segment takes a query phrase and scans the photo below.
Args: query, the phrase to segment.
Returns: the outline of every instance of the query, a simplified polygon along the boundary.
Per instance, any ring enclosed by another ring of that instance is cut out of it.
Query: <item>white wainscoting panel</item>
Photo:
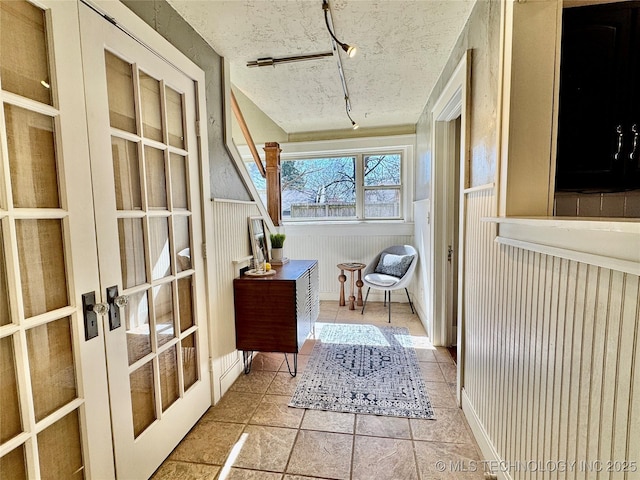
[[[351,226],[344,226],[341,230],[327,229],[326,233],[317,234],[317,230],[312,234],[306,235],[301,227],[296,227],[296,234],[291,234],[288,229],[285,244],[285,255],[290,258],[297,259],[313,259],[318,260],[320,283],[320,300],[339,300],[339,284],[338,277],[340,273],[336,265],[345,262],[358,262],[367,263],[382,250],[390,245],[408,244],[413,245],[413,235],[396,235],[385,232],[378,235],[360,234],[356,231],[351,232]],[[368,300],[383,301],[382,291],[372,289]],[[396,292],[391,299],[395,302],[407,302],[406,296],[401,292]],[[345,285],[345,296],[349,295],[350,274],[346,272],[347,278]]]
[[[466,195],[465,290],[465,351],[463,407],[485,455],[502,462],[499,477],[517,479],[638,479],[640,456],[640,291],[639,276],[494,242],[496,225],[480,219],[492,216],[495,201],[493,189],[470,192]],[[548,468],[558,468],[566,461],[566,470],[551,473]],[[636,462],[635,468],[620,462]]]
[[[219,382],[215,389],[214,401],[217,402],[242,371],[241,355],[235,348],[235,330],[233,294],[233,279],[239,275],[238,265],[234,264],[233,260],[244,258],[251,254],[248,229],[248,217],[261,215],[255,203],[220,200],[215,199],[213,203],[213,221],[215,232],[214,245],[207,245],[207,255],[214,257],[213,263],[214,269],[210,276],[214,282],[214,298],[211,303],[214,316],[211,327],[211,346],[214,381]]]

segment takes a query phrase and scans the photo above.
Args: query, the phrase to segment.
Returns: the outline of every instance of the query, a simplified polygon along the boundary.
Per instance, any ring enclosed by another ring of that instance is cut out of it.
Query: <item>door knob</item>
[[[92,311],[97,314],[100,315],[104,315],[108,313],[109,311],[109,305],[106,303],[95,303],[92,307]]]
[[[126,306],[127,306],[129,301],[128,296],[124,295],[119,295],[114,299],[114,303],[117,307],[122,308]]]

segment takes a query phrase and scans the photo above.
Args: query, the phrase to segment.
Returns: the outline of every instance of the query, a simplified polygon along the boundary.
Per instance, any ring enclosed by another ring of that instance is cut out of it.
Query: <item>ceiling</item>
[[[266,57],[274,58],[328,52],[333,48],[325,25],[321,0],[167,0],[229,64],[231,82],[287,133],[314,132],[350,128],[336,59],[332,57],[265,67],[246,67],[247,62]],[[357,46],[358,54],[350,59],[340,50],[341,59],[351,104],[351,116],[363,128],[369,128],[411,125],[417,122],[432,89],[471,11],[476,0],[330,0],[331,14],[336,35],[340,41]]]

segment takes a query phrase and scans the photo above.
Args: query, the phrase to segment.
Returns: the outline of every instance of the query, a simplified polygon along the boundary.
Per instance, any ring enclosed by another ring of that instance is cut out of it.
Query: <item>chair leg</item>
[[[405,288],[405,292],[406,292],[409,303],[411,308],[412,314],[415,314],[415,311],[411,300],[409,295],[408,290],[409,289]]]
[[[389,290],[388,293],[389,298],[388,307],[388,323],[392,322],[391,321],[391,290]]]
[[[366,304],[370,290],[370,287],[368,287],[367,291],[363,305],[363,307],[361,313],[362,314],[363,314],[366,306]]]

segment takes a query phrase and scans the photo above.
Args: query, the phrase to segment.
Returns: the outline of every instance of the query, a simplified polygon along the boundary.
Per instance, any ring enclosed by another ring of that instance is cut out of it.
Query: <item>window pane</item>
[[[26,332],[28,354],[34,402],[35,417],[37,421],[41,420],[49,414],[76,398],[76,377],[74,364],[70,318],[67,317],[32,328]]]
[[[132,409],[134,428],[134,436],[137,437],[149,426],[155,421],[156,417],[154,398],[154,390],[153,369],[152,362],[148,362],[130,375],[130,382]]]
[[[196,334],[194,333],[181,340],[182,351],[184,382],[184,389],[185,391],[197,381],[198,377],[197,359],[196,338]]]
[[[142,208],[138,152],[137,144],[133,142],[112,136],[112,152],[116,201],[116,208],[119,210],[141,210]]]
[[[174,226],[173,231],[175,246],[177,263],[176,266],[176,271],[181,272],[192,268],[192,265],[190,249],[190,240],[189,217],[174,215],[173,220]]]
[[[71,480],[81,480],[85,477],[83,464],[78,410],[75,410],[38,434],[38,450],[40,462],[41,478],[45,480],[57,480],[63,478]]]
[[[192,301],[192,277],[186,277],[178,280],[178,293],[179,315],[180,332],[183,332],[194,325]]]
[[[184,148],[183,112],[182,103],[182,95],[168,87],[165,87],[166,97],[167,126],[169,137],[169,144],[175,147]]]
[[[161,116],[160,83],[155,79],[147,75],[143,72],[140,72],[139,79],[142,110],[143,136],[161,142],[163,141]]]
[[[157,336],[157,345],[161,346],[172,340],[175,336],[174,323],[172,285],[169,283],[153,288],[154,300],[153,304],[155,317],[155,325]]]
[[[51,95],[45,24],[44,12],[27,1],[1,1],[0,6],[0,75],[2,79],[2,89],[47,104],[51,104]]]
[[[172,203],[173,209],[188,209],[188,195],[187,164],[187,160],[185,157],[172,153],[170,156],[170,172],[172,188]]]
[[[51,117],[7,104],[4,109],[7,129],[7,138],[9,162],[14,206],[18,208],[56,208],[60,206],[59,197],[54,132],[54,123]]]
[[[164,152],[155,148],[145,147],[146,174],[147,188],[147,200],[149,209],[167,209],[167,204],[166,177],[165,170]]]
[[[149,219],[149,232],[150,250],[149,252],[151,264],[152,280],[157,280],[171,274],[171,258],[169,238],[169,233],[168,218],[164,217],[154,217]]]
[[[384,155],[370,155],[364,157],[364,186],[377,186],[400,185],[401,171],[401,156],[398,154],[388,154]]]
[[[123,218],[118,220],[120,255],[120,259],[123,283],[124,289],[129,288],[146,282],[145,251],[144,244],[142,219],[130,218]]]
[[[355,197],[356,193],[355,182],[355,157],[341,157],[339,158],[328,158],[282,161],[282,198],[283,218],[355,218]]]
[[[158,356],[160,375],[160,387],[161,393],[162,411],[164,411],[179,398],[178,368],[177,355],[177,345],[175,345],[162,353]]]
[[[132,133],[136,133],[136,122],[134,96],[132,66],[109,52],[105,50],[105,60],[106,66],[110,124],[112,127],[127,131]]]
[[[2,472],[3,478],[6,478],[14,480],[27,480],[26,471],[26,465],[24,453],[24,445],[21,445],[0,458],[0,472]]]
[[[6,265],[4,253],[4,246],[2,230],[0,224],[0,326],[11,324],[11,316],[9,299],[8,294],[8,289],[6,279]]]
[[[125,313],[127,344],[129,366],[152,352],[149,324],[149,312],[148,295],[147,291],[129,295],[129,301],[125,309]]]
[[[22,426],[18,396],[18,390],[15,366],[15,358],[12,337],[8,336],[0,339],[0,404],[3,408],[0,408],[0,443],[3,443],[19,434],[22,430]]]
[[[16,230],[25,318],[27,318],[60,308],[68,305],[68,298],[66,276],[62,220],[55,220],[43,219],[41,220],[16,220]]]
[[[400,217],[400,189],[377,189],[375,190],[369,190],[365,191],[365,218],[396,218]]]

